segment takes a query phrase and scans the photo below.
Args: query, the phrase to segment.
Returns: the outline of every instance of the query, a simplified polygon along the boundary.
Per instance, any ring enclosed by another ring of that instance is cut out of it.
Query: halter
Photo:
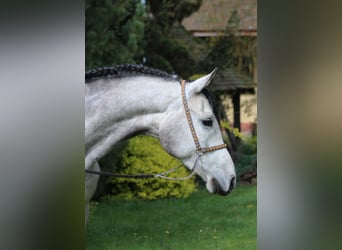
[[[191,172],[188,176],[176,178],[165,176],[174,171],[182,165],[180,165],[174,168],[168,170],[168,171],[157,174],[140,174],[130,175],[114,173],[90,170],[86,169],[85,172],[87,173],[99,175],[110,176],[120,178],[155,178],[153,177],[160,178],[170,180],[186,180],[191,178],[195,173],[195,169],[200,158],[203,154],[214,151],[226,148],[228,146],[225,144],[221,144],[214,146],[203,148],[200,145],[193,123],[185,93],[185,84],[186,84],[185,80],[181,80],[181,93],[183,105],[188,123],[193,139],[196,149],[196,158]]]
[[[193,124],[186,97],[185,90],[185,80],[182,80],[181,85],[181,91],[183,104],[189,127],[190,127],[191,132],[196,148],[196,154],[199,155],[221,149],[225,148],[228,146],[226,144],[222,144],[210,147],[204,148],[201,147],[195,130]]]

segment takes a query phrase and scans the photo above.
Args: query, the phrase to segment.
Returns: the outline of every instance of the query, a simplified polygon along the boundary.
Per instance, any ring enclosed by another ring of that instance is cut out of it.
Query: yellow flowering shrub
[[[186,176],[190,173],[182,163],[165,152],[157,139],[146,136],[138,136],[129,140],[126,146],[120,154],[116,162],[115,172],[123,174],[154,174],[164,172],[176,166],[180,166],[176,171],[169,174],[170,177],[182,177]],[[196,190],[196,185],[194,177],[188,180],[182,181],[166,180],[158,178],[154,178],[142,179],[138,178],[134,179],[128,178],[112,178],[107,183],[110,187],[110,194],[112,198],[129,199],[139,198],[143,199],[152,200],[165,197],[186,197]]]

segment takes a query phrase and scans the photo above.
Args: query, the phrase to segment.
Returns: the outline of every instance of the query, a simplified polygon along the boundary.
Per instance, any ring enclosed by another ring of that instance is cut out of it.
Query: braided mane
[[[166,72],[161,70],[148,67],[143,65],[128,64],[119,65],[108,67],[100,67],[86,71],[85,76],[85,80],[86,84],[98,79],[109,78],[121,78],[125,77],[145,75],[150,76],[159,77],[171,80],[177,80],[171,75]],[[214,95],[206,87],[201,91],[209,101],[211,107],[213,107],[216,118],[218,118],[217,110],[216,108]]]
[[[86,71],[85,75],[85,79],[86,83],[88,83],[94,80],[102,78],[119,78],[133,76],[145,75],[166,78],[171,80],[175,80],[174,77],[166,72],[161,70],[148,67],[143,65],[127,64],[122,64],[124,65],[120,65],[109,67],[102,67]]]

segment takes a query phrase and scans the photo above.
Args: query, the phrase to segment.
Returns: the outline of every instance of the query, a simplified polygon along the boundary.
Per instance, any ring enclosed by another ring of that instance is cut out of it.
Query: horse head
[[[160,124],[159,136],[161,144],[168,153],[181,160],[188,169],[194,171],[206,182],[206,186],[209,192],[224,195],[229,194],[236,184],[236,175],[233,161],[227,149],[222,147],[223,141],[219,125],[214,113],[213,106],[206,94],[206,88],[210,83],[215,73],[215,69],[213,72],[199,79],[185,84],[179,99],[170,104],[164,118]]]

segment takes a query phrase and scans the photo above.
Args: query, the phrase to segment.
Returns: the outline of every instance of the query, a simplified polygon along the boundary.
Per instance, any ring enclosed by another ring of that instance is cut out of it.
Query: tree
[[[124,63],[132,63],[141,62],[143,53],[144,19],[146,15],[144,7],[139,0],[86,0],[86,18],[85,31],[86,69],[98,66],[110,65]]]
[[[180,23],[183,19],[191,14],[199,8],[203,0],[188,0],[182,1],[178,0],[174,1],[170,0],[148,0],[147,3],[148,10],[150,14],[148,19],[146,21],[146,48],[145,46],[146,63],[150,66],[160,68],[169,72],[175,72],[185,78],[190,76],[194,73],[195,67],[194,69],[195,61],[190,57],[190,53],[186,46],[171,36],[171,28],[174,23]]]
[[[209,43],[209,49],[210,51],[206,59],[202,62],[203,68],[206,71],[214,67],[218,66],[222,69],[223,68],[232,67],[234,64],[234,53],[236,50],[236,46],[238,38],[235,34],[238,28],[239,20],[237,17],[236,11],[234,11],[231,16],[227,23],[227,25],[223,35],[221,36],[210,38]]]
[[[211,70],[214,67],[218,66],[222,69],[227,68],[232,68],[243,75],[249,77],[253,77],[253,70],[256,64],[256,38],[252,36],[242,36],[238,35],[239,30],[239,24],[240,20],[236,10],[232,12],[231,16],[228,21],[223,36],[214,37],[210,39],[208,48],[210,51],[207,57],[202,63],[202,70],[205,71]]]

